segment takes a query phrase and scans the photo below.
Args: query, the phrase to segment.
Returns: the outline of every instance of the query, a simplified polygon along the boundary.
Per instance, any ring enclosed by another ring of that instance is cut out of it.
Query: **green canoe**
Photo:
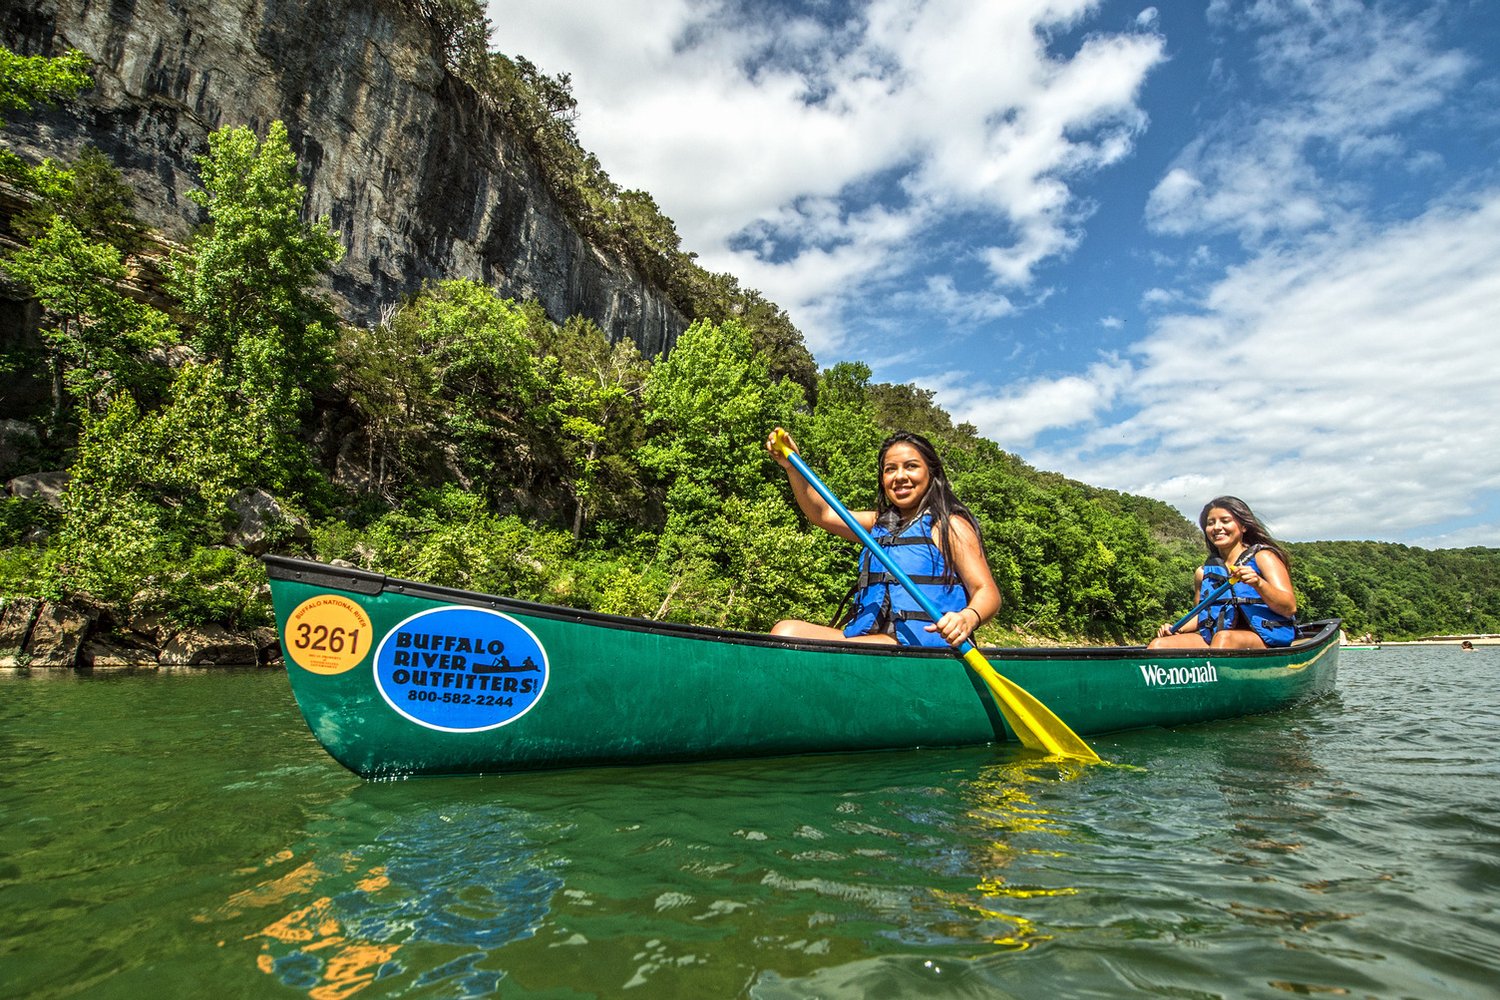
[[[984,683],[946,650],[798,640],[605,615],[406,581],[365,571],[273,556],[265,557],[290,685],[311,731],[336,760],[366,778],[485,773],[640,762],[1015,742]],[[1288,649],[1243,652],[1147,651],[1142,647],[985,649],[993,667],[1042,701],[1079,735],[1180,724],[1267,712],[1334,689],[1339,648],[1337,620],[1303,626],[1300,640]]]

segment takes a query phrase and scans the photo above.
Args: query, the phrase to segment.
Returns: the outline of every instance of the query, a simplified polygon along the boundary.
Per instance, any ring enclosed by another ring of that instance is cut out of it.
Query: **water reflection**
[[[392,786],[360,785],[345,801],[330,804],[331,816],[313,825],[310,838],[267,859],[259,870],[246,871],[257,880],[200,920],[266,922],[243,939],[258,944],[255,967],[316,1000],[341,1000],[383,979],[414,972],[414,986],[439,986],[463,996],[492,993],[506,973],[483,963],[493,951],[534,934],[549,913],[549,902],[563,885],[556,863],[536,842],[553,826],[528,813],[483,800],[444,799],[439,806]],[[419,947],[425,953],[409,967],[404,957]],[[367,830],[376,816],[386,821],[379,830]],[[434,963],[431,946],[437,946],[445,958]],[[370,834],[351,840],[349,830]],[[429,782],[428,789],[441,792],[441,784]]]
[[[857,961],[880,942],[924,949],[963,947],[973,956],[1025,950],[1056,935],[1034,916],[1037,904],[1079,891],[1057,878],[1079,829],[1056,816],[1052,805],[1087,769],[1008,750],[938,754],[869,755],[354,786],[345,798],[328,803],[300,840],[242,875],[253,880],[202,919],[254,924],[242,939],[256,947],[255,967],[316,1000],[340,1000],[381,982],[474,995],[492,992],[517,969],[527,969],[532,986],[609,992],[646,986],[659,995],[711,982],[731,996],[762,969],[797,975],[834,962]]]
[[[959,782],[958,790],[967,807],[955,830],[969,846],[968,869],[982,877],[965,893],[936,892],[954,907],[959,921],[954,937],[960,927],[1000,948],[1024,949],[1054,936],[1040,930],[1032,920],[1012,910],[1014,901],[1076,894],[1075,886],[1045,886],[1031,880],[1032,871],[1021,872],[1022,881],[1009,880],[1003,872],[1020,858],[1044,855],[1054,859],[1066,858],[1065,842],[1074,832],[1034,798],[1033,790],[1079,779],[1087,772],[1084,766],[1073,761],[1023,759],[987,765],[971,780]]]

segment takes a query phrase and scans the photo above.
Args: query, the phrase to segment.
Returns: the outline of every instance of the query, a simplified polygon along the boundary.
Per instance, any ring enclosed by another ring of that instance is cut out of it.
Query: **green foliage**
[[[870,396],[870,368],[862,362],[842,362],[822,372],[817,385],[816,404],[810,416],[797,421],[792,430],[805,460],[812,463],[825,483],[853,509],[874,509],[878,498],[878,449],[888,432],[878,424]]]
[[[645,415],[653,436],[642,449],[642,461],[679,500],[668,505],[686,524],[730,495],[753,498],[765,488],[770,462],[764,451],[765,434],[774,426],[788,424],[803,395],[799,387],[786,380],[772,382],[766,360],[754,351],[748,330],[736,323],[717,325],[700,321],[684,332],[673,352],[653,367],[644,390]]]
[[[371,493],[395,501],[404,485],[421,478],[427,462],[441,466],[432,449],[436,428],[443,412],[438,392],[438,337],[421,309],[410,303],[393,314],[389,321],[374,327],[347,329],[336,345],[339,381],[363,418],[365,433],[366,482]]]
[[[64,166],[48,160],[32,168],[7,152],[0,159],[0,175],[33,196],[30,204],[13,219],[13,230],[28,243],[0,258],[0,268],[31,291],[43,307],[42,345],[52,389],[51,427],[58,432],[69,425],[75,403],[98,411],[120,393],[150,388],[153,376],[141,359],[145,349],[175,337],[166,316],[129,299],[119,291],[126,272],[122,252],[134,246],[141,229],[131,212],[134,196],[117,171],[98,150],[88,146],[73,165]],[[87,58],[75,51],[56,59],[19,57],[0,46],[0,110],[29,109],[36,103],[71,99],[90,83]],[[5,375],[15,378],[27,364],[24,357],[8,356],[0,366]]]
[[[78,402],[82,430],[59,523],[45,556],[37,562],[34,589],[51,595],[82,596],[120,614],[155,610],[184,621],[265,621],[259,566],[249,556],[217,547],[231,519],[230,501],[242,488],[294,489],[309,478],[308,456],[299,441],[304,383],[328,382],[332,317],[310,291],[318,273],[340,253],[331,233],[299,222],[302,194],[284,129],[277,123],[262,146],[247,129],[214,132],[203,166],[206,190],[196,196],[208,209],[210,224],[175,270],[175,284],[209,365],[184,364],[168,386],[163,369],[144,361],[147,349],[178,339],[166,316],[120,293],[125,270],[120,248],[134,237],[127,193],[113,168],[92,152],[70,168],[44,163],[31,176],[38,201],[20,227],[32,240],[4,260],[7,272],[27,284],[42,304],[59,423],[65,395]]]
[[[611,346],[593,323],[571,323],[560,332],[556,343],[572,361],[550,355],[544,367],[552,373],[552,418],[557,429],[554,444],[560,451],[574,505],[573,537],[581,540],[585,524],[598,518],[629,520],[645,499],[640,474],[631,454],[645,434],[640,414],[640,401],[649,367],[628,339]]]
[[[24,238],[33,239],[48,228],[55,217],[64,219],[80,232],[102,240],[123,253],[131,251],[140,241],[144,229],[133,213],[135,194],[118,171],[97,148],[88,145],[74,162],[65,167],[49,159],[31,169],[29,185],[37,196],[36,202],[16,218],[15,227]]]
[[[1298,593],[1300,619],[1340,617],[1351,636],[1369,633],[1388,639],[1408,639],[1427,635],[1500,633],[1500,550],[1485,548],[1425,550],[1394,543],[1335,541],[1289,544],[1293,581]]]
[[[372,563],[391,573],[438,584],[555,603],[565,603],[568,597],[569,564],[574,548],[569,533],[541,529],[513,515],[497,516],[486,508],[483,498],[451,485],[421,497],[376,522],[364,536]]]
[[[313,290],[317,277],[342,256],[343,249],[325,223],[305,224],[301,216],[305,190],[297,179],[295,161],[283,123],[273,122],[263,143],[248,128],[222,128],[209,135],[209,153],[199,159],[203,188],[188,195],[204,207],[210,220],[172,270],[173,288],[192,323],[192,341],[205,356],[215,359],[241,396],[262,401],[268,422],[264,432],[289,440],[298,432],[300,415],[308,403],[307,388],[328,385],[333,375],[332,348],[337,319]]]
[[[56,597],[55,592],[47,585],[52,575],[51,566],[56,560],[55,550],[35,545],[19,544],[0,546],[0,599],[19,597]]]
[[[535,304],[519,305],[472,281],[449,281],[428,288],[374,329],[350,332],[339,345],[341,381],[368,422],[364,456],[371,488],[392,501],[452,477],[496,506],[570,524],[575,539],[596,521],[627,522],[640,516],[645,494],[633,452],[644,433],[639,400],[649,365],[628,340],[611,345],[594,324],[576,318],[562,325],[550,323]]]
[[[1034,472],[992,443],[972,438],[961,427],[936,441],[957,494],[978,518],[991,568],[1002,595],[1002,607],[994,625],[1017,636],[1085,637],[1100,641],[1142,641],[1162,616],[1162,595],[1178,567],[1137,519],[1116,513],[1075,483],[1044,487]],[[1184,580],[1191,572],[1190,563],[1180,566]]]
[[[661,537],[654,552],[616,551],[594,582],[595,608],[608,613],[763,632],[781,617],[827,618],[843,586],[837,575],[827,572],[830,563],[846,568],[848,559],[830,559],[830,551],[838,544],[830,535],[808,533],[782,500],[768,496],[754,502],[734,496],[708,518],[705,534],[689,540],[669,533]]]
[[[131,611],[138,614],[158,615],[176,626],[224,625],[229,628],[271,625],[275,618],[265,593],[265,569],[259,560],[237,549],[194,545],[164,563],[145,588],[137,594]]]
[[[139,609],[142,595],[173,564],[183,561],[194,549],[220,539],[231,517],[229,502],[240,489],[261,482],[261,473],[268,465],[265,440],[251,432],[263,419],[253,408],[237,409],[224,375],[214,367],[189,364],[180,369],[163,406],[143,411],[129,395],[117,399],[101,416],[87,418],[65,497],[56,546],[60,559],[50,584],[59,592],[87,595],[107,606],[124,610]]]
[[[653,620],[663,620],[673,608],[673,601],[682,587],[681,567],[669,567],[653,562],[636,559],[615,560],[602,577],[602,582],[593,609],[604,613]]]
[[[452,71],[465,77],[483,71],[489,32],[489,23],[482,0],[405,0],[408,4],[427,20],[437,41],[442,48],[445,65]]]
[[[81,52],[72,49],[59,57],[21,56],[0,45],[0,113],[17,110],[30,111],[38,104],[55,104],[73,99],[93,82],[89,74],[90,60]]]
[[[505,504],[536,490],[551,426],[552,400],[528,329],[537,320],[532,312],[472,281],[456,280],[436,284],[406,304],[385,325],[349,336],[340,347],[340,364],[352,397],[370,421],[369,471],[376,488],[393,496],[445,475],[453,475],[467,488]]]
[[[70,101],[93,83],[89,74],[90,60],[82,53],[72,49],[60,57],[21,56],[0,45],[0,122],[4,121],[5,113],[12,111],[31,111],[38,104],[54,105]],[[7,149],[0,149],[0,177],[26,190],[35,189],[34,169]]]
[[[923,435],[934,441],[952,439],[957,433],[948,414],[935,403],[933,390],[923,390],[912,384],[897,384],[882,383],[870,387],[869,398],[878,424],[889,431],[906,431]],[[968,436],[973,437],[973,428],[964,428]]]
[[[673,274],[671,288],[674,302],[689,316],[719,324],[735,321],[749,329],[756,351],[766,358],[772,378],[786,378],[801,386],[811,398],[818,380],[817,366],[802,337],[784,310],[753,289],[744,289],[732,275],[707,271],[687,261]]]
[[[70,220],[55,214],[36,240],[4,257],[3,269],[30,289],[45,310],[42,332],[54,384],[53,425],[62,425],[67,407],[65,395],[97,414],[133,387],[152,387],[153,373],[143,360],[147,348],[175,340],[176,332],[165,314],[124,297],[116,288],[125,274],[119,250],[110,244],[91,241]]]
[[[696,620],[736,627],[763,626],[775,620],[784,598],[767,605],[759,599],[776,589],[772,579],[821,581],[822,541],[806,545],[798,512],[783,498],[779,471],[764,452],[764,437],[772,427],[789,423],[803,397],[801,388],[787,380],[771,381],[766,360],[754,351],[748,330],[734,322],[721,326],[699,322],[684,333],[673,353],[653,367],[644,390],[645,415],[652,434],[640,450],[641,463],[665,489],[666,522],[653,562],[670,573],[656,573],[653,579],[668,580],[657,614],[676,620]]]
[[[25,544],[34,532],[49,534],[57,529],[61,513],[38,498],[4,497],[0,500],[0,549],[7,549]]]
[[[710,525],[722,556],[719,575],[726,583],[722,600],[692,618],[729,628],[766,632],[779,618],[790,617],[827,621],[846,588],[852,549],[826,533],[809,531],[782,497],[764,496],[753,502],[736,496],[726,503]]]

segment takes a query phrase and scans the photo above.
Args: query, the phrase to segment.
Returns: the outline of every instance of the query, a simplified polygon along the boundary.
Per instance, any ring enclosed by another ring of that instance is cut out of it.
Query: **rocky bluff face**
[[[469,277],[517,299],[536,299],[556,322],[580,314],[596,322],[613,341],[629,336],[648,357],[670,348],[688,321],[661,293],[646,284],[627,263],[586,243],[555,203],[521,143],[469,87],[446,72],[433,32],[407,5],[391,0],[151,0],[105,4],[76,0],[39,0],[0,17],[0,38],[18,53],[55,55],[71,46],[94,59],[96,85],[68,110],[10,117],[3,134],[14,150],[33,156],[71,157],[90,142],[112,159],[138,193],[137,215],[175,240],[185,240],[202,214],[184,194],[196,186],[195,156],[207,151],[206,135],[224,125],[247,125],[262,135],[272,120],[285,121],[303,173],[310,216],[326,218],[348,251],[327,284],[345,318],[364,324],[430,280]]]

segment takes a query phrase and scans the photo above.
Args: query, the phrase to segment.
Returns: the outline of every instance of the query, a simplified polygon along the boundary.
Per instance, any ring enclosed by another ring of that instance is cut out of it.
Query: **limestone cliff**
[[[522,145],[499,116],[486,109],[468,86],[445,71],[438,40],[424,21],[398,0],[29,0],[0,15],[0,41],[19,53],[54,55],[75,47],[94,59],[96,85],[72,108],[31,116],[17,115],[5,126],[4,140],[21,155],[69,157],[90,142],[111,158],[138,193],[137,214],[172,240],[185,240],[202,215],[185,193],[197,185],[194,156],[205,152],[207,133],[223,125],[248,125],[261,134],[276,118],[285,122],[301,163],[311,217],[326,217],[348,251],[329,279],[329,290],[349,321],[367,323],[428,280],[463,277],[479,280],[509,297],[537,299],[555,321],[580,314],[593,320],[614,340],[629,336],[648,357],[671,347],[687,319],[628,265],[586,243],[551,197]]]

